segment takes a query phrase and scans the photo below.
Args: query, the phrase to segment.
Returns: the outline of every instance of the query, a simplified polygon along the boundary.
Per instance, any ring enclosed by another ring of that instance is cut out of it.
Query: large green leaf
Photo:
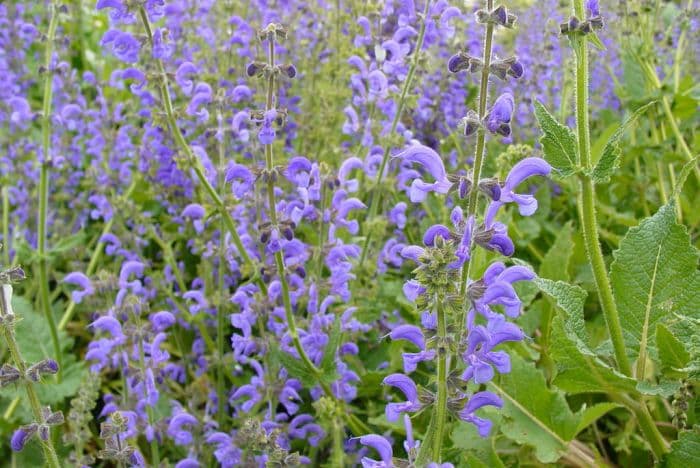
[[[560,177],[566,177],[574,174],[577,170],[577,140],[572,130],[568,127],[559,123],[546,109],[539,101],[535,101],[535,115],[543,132],[543,135],[540,140],[543,147],[544,156],[556,172]]]
[[[639,108],[621,124],[609,139],[603,149],[601,156],[592,172],[592,177],[596,183],[601,183],[608,182],[612,173],[616,170],[619,165],[619,161],[621,153],[619,143],[622,136],[637,119],[641,115],[651,106],[655,104],[654,101]]]
[[[548,388],[543,373],[531,364],[526,362],[517,355],[512,355],[512,372],[500,376],[499,380],[489,384],[490,389],[498,393],[504,399],[503,416],[501,430],[506,436],[521,444],[533,446],[537,459],[544,463],[552,463],[558,460],[566,451],[569,443],[575,436],[581,418],[571,411],[562,392]]]
[[[614,260],[611,267],[611,279],[628,353],[632,361],[638,359],[637,376],[642,376],[647,357],[656,358],[656,325],[669,320],[677,315],[696,317],[700,314],[700,274],[697,269],[698,253],[691,243],[685,228],[676,223],[673,205],[665,205],[653,216],[642,221],[638,227],[631,228],[620,243],[620,248],[614,254]]]
[[[582,288],[559,281],[554,281],[538,278],[534,281],[542,291],[553,298],[563,313],[553,319],[550,335],[551,356],[557,364],[557,374],[553,382],[561,388],[572,393],[604,393],[620,391],[635,391],[636,381],[620,373],[601,360],[589,346],[583,313],[583,308],[587,293]]]
[[[691,357],[683,344],[673,335],[665,324],[659,323],[656,328],[656,340],[660,361],[663,369],[676,370],[681,369],[686,367],[690,361]]]
[[[660,466],[664,468],[687,468],[700,466],[700,428],[696,427],[694,430],[681,432],[679,438],[671,444],[671,450],[664,458]]]

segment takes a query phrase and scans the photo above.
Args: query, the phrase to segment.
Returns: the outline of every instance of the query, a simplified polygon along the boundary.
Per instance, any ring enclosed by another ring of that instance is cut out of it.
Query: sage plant
[[[420,450],[416,453],[408,452],[409,463],[421,465],[430,461],[441,462],[449,415],[474,424],[482,437],[488,436],[492,422],[476,414],[484,406],[502,407],[503,402],[498,395],[489,391],[471,391],[467,386],[470,381],[481,386],[492,380],[496,372],[507,373],[510,369],[508,353],[494,349],[503,342],[523,340],[525,334],[510,320],[521,315],[521,303],[513,286],[514,282],[531,280],[535,275],[528,267],[517,265],[508,267],[500,261],[491,264],[480,279],[470,279],[469,270],[475,246],[509,257],[515,253],[505,225],[497,220],[498,211],[507,203],[515,203],[523,216],[533,215],[537,208],[537,201],[533,196],[515,192],[518,186],[531,176],[547,176],[552,168],[543,159],[532,157],[524,159],[515,165],[503,183],[481,176],[487,134],[505,137],[510,136],[515,103],[511,93],[502,93],[489,107],[488,100],[489,79],[492,75],[502,79],[520,78],[525,71],[516,57],[494,60],[492,54],[494,28],[513,28],[517,18],[501,4],[496,8],[490,0],[474,14],[485,28],[483,56],[479,59],[461,51],[451,58],[446,67],[454,73],[464,70],[481,75],[478,111],[470,111],[463,121],[465,137],[476,135],[474,166],[469,175],[448,174],[440,154],[427,146],[414,144],[395,156],[404,164],[417,164],[431,179],[415,178],[411,184],[410,199],[415,203],[424,201],[430,192],[452,197],[451,227],[441,224],[432,225],[425,232],[422,245],[406,246],[400,254],[416,263],[415,278],[405,283],[404,292],[421,313],[421,325],[399,325],[388,335],[394,340],[406,340],[419,349],[419,353],[403,353],[404,373],[411,374],[420,362],[436,363],[436,390],[420,389],[406,374],[394,374],[384,378],[384,384],[398,389],[406,398],[405,402],[387,404],[386,416],[389,421],[396,421],[401,413],[414,413],[427,408],[431,413],[430,423]],[[490,201],[482,219],[476,217],[479,192]],[[364,442],[379,448],[380,443],[365,438]]]

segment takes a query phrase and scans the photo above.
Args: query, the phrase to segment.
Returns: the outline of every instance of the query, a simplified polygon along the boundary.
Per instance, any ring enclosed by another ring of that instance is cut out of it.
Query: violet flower
[[[402,392],[407,399],[407,401],[399,403],[390,403],[386,405],[385,410],[387,421],[394,422],[399,419],[399,415],[403,412],[415,412],[421,409],[422,405],[418,400],[418,391],[414,382],[408,377],[402,374],[391,374],[384,379],[383,383],[397,388]]]

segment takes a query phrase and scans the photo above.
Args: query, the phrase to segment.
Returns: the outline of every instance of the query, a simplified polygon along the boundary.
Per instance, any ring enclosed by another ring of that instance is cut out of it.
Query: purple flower
[[[190,77],[199,73],[198,69],[192,62],[184,61],[178,68],[175,74],[175,80],[182,90],[185,95],[189,96],[194,89],[195,83]]]
[[[471,396],[463,409],[459,413],[459,417],[464,421],[474,424],[477,428],[478,432],[481,437],[486,437],[489,435],[492,425],[492,421],[476,416],[474,413],[479,409],[485,406],[494,406],[500,408],[502,407],[503,403],[500,397],[491,392],[485,391],[476,393]]]
[[[414,145],[394,157],[410,163],[416,163],[422,166],[436,181],[433,183],[426,183],[420,177],[413,180],[410,191],[410,198],[413,203],[424,201],[428,192],[435,192],[445,194],[450,190],[452,184],[448,179],[443,162],[438,154],[429,147],[421,145]]]
[[[381,461],[374,460],[364,456],[361,461],[363,468],[392,468],[393,466],[392,462],[393,452],[391,444],[383,437],[375,434],[371,434],[363,436],[359,439],[361,444],[367,446],[374,448],[379,454]]]
[[[506,341],[518,341],[523,339],[524,335],[518,326],[505,320],[500,314],[490,317],[486,327],[480,325],[473,327],[470,331],[467,339],[468,343],[467,349],[462,357],[468,366],[462,376],[463,380],[473,379],[476,384],[488,383],[494,376],[493,366],[502,374],[510,372],[510,359],[508,353],[501,351],[491,351],[495,346]]]
[[[275,119],[277,118],[277,109],[271,109],[266,111],[263,115],[262,126],[259,132],[258,137],[259,141],[264,145],[272,144],[275,138],[276,134],[274,126]]]
[[[109,333],[115,338],[120,338],[124,336],[122,332],[121,324],[114,317],[108,316],[103,316],[92,322],[90,326],[96,329],[101,331],[105,331]]]
[[[81,272],[72,272],[65,276],[63,282],[79,286],[82,289],[74,290],[71,294],[71,298],[74,303],[79,304],[81,303],[84,297],[92,295],[95,291],[93,286],[89,278]]]
[[[128,33],[118,30],[111,29],[104,34],[100,43],[102,47],[109,45],[113,54],[120,60],[127,63],[134,63],[138,61],[138,56],[140,48],[140,42]]]
[[[452,233],[448,227],[440,224],[436,224],[428,228],[425,233],[423,239],[424,244],[429,247],[435,247],[436,242],[436,238],[440,238],[444,241],[449,241],[452,237]]]
[[[192,426],[197,425],[198,421],[195,417],[183,411],[182,411],[171,418],[168,426],[167,433],[174,441],[176,445],[190,445],[193,441],[193,436],[187,426]]]
[[[162,331],[168,328],[174,324],[176,320],[173,314],[167,311],[161,311],[150,315],[149,319],[155,331],[158,332]]]
[[[398,421],[400,413],[405,412],[415,412],[421,409],[422,406],[418,400],[418,392],[415,383],[408,377],[402,374],[397,373],[387,376],[382,383],[398,388],[405,396],[408,400],[400,403],[390,403],[386,405],[385,410],[386,416],[388,421],[393,422]]]
[[[514,110],[514,97],[509,93],[505,93],[498,97],[484,119],[486,128],[491,132],[495,134],[499,134],[505,137],[509,136],[511,132],[510,124]]]
[[[518,162],[510,171],[501,190],[499,200],[491,202],[485,216],[485,223],[488,227],[493,221],[499,208],[504,204],[510,202],[515,202],[518,206],[520,214],[524,216],[529,216],[535,213],[538,206],[537,200],[534,196],[525,194],[518,194],[513,192],[518,185],[528,178],[534,176],[547,176],[551,171],[551,167],[543,158],[529,157]]]
[[[34,425],[24,426],[16,430],[13,434],[11,438],[10,445],[13,451],[21,451],[24,447],[28,440],[35,434],[37,429],[36,424],[32,424]]]
[[[226,183],[230,183],[233,194],[238,198],[241,199],[252,190],[255,179],[253,175],[247,167],[241,164],[236,163],[232,163],[229,167],[225,177]]]
[[[585,5],[586,10],[588,14],[588,17],[596,17],[600,16],[599,1],[597,0],[586,0]]]
[[[28,121],[32,119],[33,115],[30,107],[28,102],[24,98],[15,96],[10,98],[6,102],[11,110],[10,117],[10,121],[16,124],[20,124]]]
[[[400,325],[393,329],[389,335],[394,340],[405,340],[409,341],[415,345],[421,350],[417,353],[403,353],[404,372],[408,374],[416,370],[418,362],[434,360],[436,354],[436,350],[425,350],[425,340],[423,332],[419,327],[412,325]]]

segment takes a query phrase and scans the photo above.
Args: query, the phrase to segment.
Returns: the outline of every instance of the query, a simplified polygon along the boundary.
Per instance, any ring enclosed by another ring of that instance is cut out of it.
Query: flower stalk
[[[47,237],[49,185],[50,168],[53,162],[49,154],[50,150],[51,130],[51,114],[53,91],[53,73],[51,69],[53,49],[58,21],[58,5],[53,1],[49,7],[50,14],[49,29],[47,35],[44,62],[44,86],[42,112],[42,159],[40,167],[38,224],[37,239],[37,251],[39,259],[39,282],[41,307],[45,318],[49,326],[55,358],[60,366],[61,360],[61,353],[58,332],[51,307],[49,284]],[[60,373],[57,377],[60,379]]]

